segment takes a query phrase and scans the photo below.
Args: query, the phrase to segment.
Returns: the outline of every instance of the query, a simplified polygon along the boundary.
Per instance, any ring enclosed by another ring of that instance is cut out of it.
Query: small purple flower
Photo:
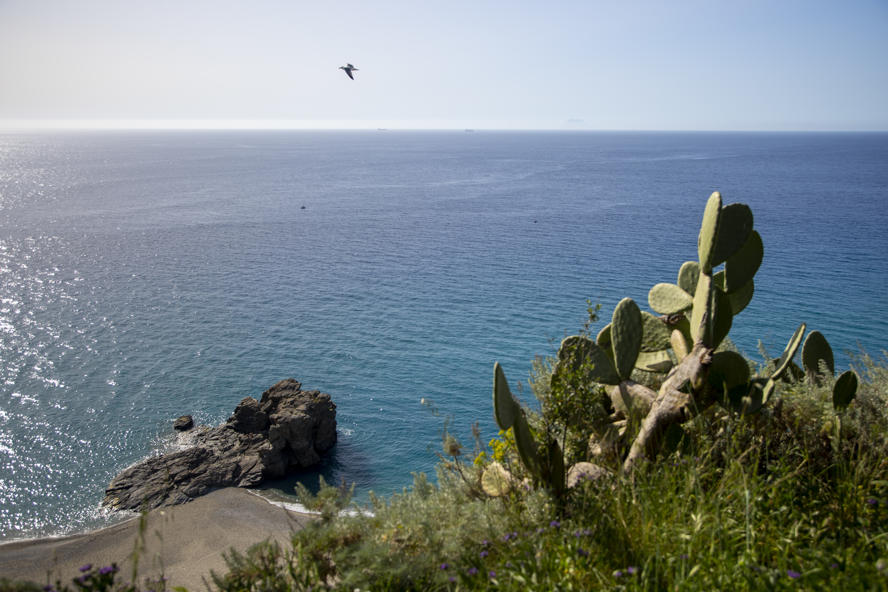
[[[113,565],[109,566],[105,566],[100,569],[99,572],[100,575],[106,575],[115,573],[119,570],[118,569],[116,565]]]
[[[478,574],[478,570],[476,567],[472,567],[467,570],[468,575],[473,576]]]
[[[86,574],[75,579],[75,581],[79,582],[81,584],[86,584],[87,580],[88,582],[88,577]]]
[[[689,555],[687,553],[683,553],[682,555],[681,553],[680,559],[684,560],[688,560],[689,559]]]
[[[578,555],[579,555],[582,557],[587,557],[589,556],[589,552],[581,548],[578,548],[577,551]]]
[[[788,570],[787,571],[787,576],[791,578],[792,579],[796,579],[802,576],[801,575],[800,573],[791,569],[790,569]]]
[[[556,520],[552,520],[549,526],[553,528],[559,528],[560,526],[560,522]]]
[[[831,569],[837,569],[839,568],[839,564],[835,562],[833,562],[830,566]]]
[[[544,531],[545,530],[541,527],[537,529],[536,533],[538,534],[542,534]]]
[[[623,573],[622,571],[618,570],[617,570],[613,572],[613,576],[616,578],[618,578],[622,577]]]
[[[626,571],[628,575],[633,575],[637,572],[637,568],[634,566],[629,566]]]
[[[449,564],[445,563],[441,563],[439,567],[441,570],[445,570],[449,568]]]
[[[54,588],[50,585],[47,585],[43,587],[44,592],[54,592]]]
[[[489,554],[487,550],[484,550],[480,552],[480,557],[482,558],[486,558]]]
[[[491,570],[488,575],[490,576],[488,577],[492,579],[496,577],[496,572]]]
[[[878,505],[878,500],[874,498],[870,498],[866,500],[866,503],[871,506],[874,507]]]
[[[513,568],[514,567],[512,563],[508,561],[505,563],[505,567],[509,569]]]
[[[449,578],[449,582],[454,583],[456,582],[456,578],[454,576],[450,576]]]
[[[488,546],[490,544],[488,540],[486,539],[484,539],[481,544],[483,546]]]
[[[93,566],[91,565],[93,564],[85,564],[79,568],[80,573],[84,573],[91,570]]]

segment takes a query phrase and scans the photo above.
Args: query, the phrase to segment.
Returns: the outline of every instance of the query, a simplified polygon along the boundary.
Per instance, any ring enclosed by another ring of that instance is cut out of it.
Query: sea
[[[883,358],[888,328],[888,133],[757,133],[422,131],[96,131],[0,133],[0,541],[89,530],[120,518],[99,508],[105,486],[124,467],[172,446],[174,418],[191,413],[199,424],[219,424],[241,401],[288,377],[330,394],[337,407],[339,441],[323,467],[268,486],[268,494],[291,495],[296,482],[355,484],[356,499],[402,491],[420,471],[433,478],[444,432],[454,433],[471,455],[474,423],[484,443],[496,434],[491,405],[492,367],[499,360],[519,397],[534,406],[527,382],[534,356],[553,355],[561,339],[582,329],[588,302],[602,304],[600,328],[621,298],[629,295],[647,310],[647,291],[658,282],[674,282],[682,261],[696,259],[696,241],[704,203],[713,191],[751,206],[766,249],[752,304],[735,319],[731,337],[739,349],[755,359],[778,355],[800,321],[826,335],[843,370],[862,352]]]

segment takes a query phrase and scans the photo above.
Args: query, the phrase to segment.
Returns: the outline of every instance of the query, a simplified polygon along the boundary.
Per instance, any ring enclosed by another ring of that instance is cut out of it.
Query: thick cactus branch
[[[708,370],[712,360],[712,350],[698,342],[681,363],[673,368],[662,385],[623,464],[623,471],[629,471],[637,461],[645,457],[651,458],[658,452],[663,436],[670,425],[683,423],[690,419],[712,402],[708,400],[700,400],[691,393],[696,392],[704,392]]]

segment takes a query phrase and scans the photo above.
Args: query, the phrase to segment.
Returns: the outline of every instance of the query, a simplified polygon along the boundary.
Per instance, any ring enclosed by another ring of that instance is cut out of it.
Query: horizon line
[[[636,128],[596,127],[584,123],[570,120],[559,125],[550,123],[533,125],[522,122],[461,121],[444,123],[436,120],[274,120],[240,119],[221,120],[169,119],[156,120],[146,119],[118,119],[110,120],[88,119],[43,119],[0,119],[0,132],[81,131],[561,131],[584,132],[633,132],[754,133],[886,133],[888,129],[860,128],[714,128],[640,127]]]

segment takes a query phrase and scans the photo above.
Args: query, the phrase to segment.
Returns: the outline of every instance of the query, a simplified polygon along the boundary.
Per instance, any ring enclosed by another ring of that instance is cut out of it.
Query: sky
[[[583,0],[312,1],[300,0],[0,0],[0,129],[40,127],[335,128],[674,130],[888,130],[888,0]],[[352,82],[339,67],[348,63],[358,67]]]

